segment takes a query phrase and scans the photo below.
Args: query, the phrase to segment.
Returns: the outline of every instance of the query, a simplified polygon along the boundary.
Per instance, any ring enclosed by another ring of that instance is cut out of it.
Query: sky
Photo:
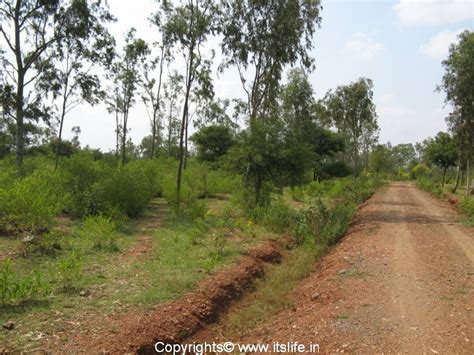
[[[474,0],[322,0],[323,7],[321,28],[315,33],[313,54],[317,69],[309,75],[317,98],[322,98],[327,91],[363,77],[371,78],[374,83],[374,98],[381,130],[380,143],[414,143],[447,129],[444,119],[451,108],[444,103],[444,94],[434,91],[441,82],[443,72],[442,61],[447,55],[450,44],[455,42],[459,33],[466,29],[474,30]],[[65,135],[70,138],[72,126],[80,126],[82,131],[80,138],[82,144],[107,151],[114,148],[114,117],[107,113],[105,106],[90,107],[84,104],[71,112],[65,123]],[[108,0],[111,10],[118,20],[110,29],[119,42],[129,27],[137,28],[137,36],[151,42],[158,38],[158,32],[150,26],[147,19],[158,8],[155,0]],[[231,69],[221,75],[215,75],[215,95],[225,98],[243,98],[244,93],[236,71]],[[150,131],[149,119],[143,104],[137,103],[130,113],[129,122],[131,130],[129,135],[137,145]],[[217,49],[217,41],[209,45]],[[216,55],[216,66],[220,58]]]

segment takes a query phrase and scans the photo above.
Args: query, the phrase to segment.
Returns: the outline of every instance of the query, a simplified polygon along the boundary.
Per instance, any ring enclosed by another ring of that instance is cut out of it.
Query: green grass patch
[[[233,335],[238,334],[244,330],[253,328],[273,315],[283,310],[292,306],[292,302],[288,295],[302,279],[309,275],[313,268],[314,262],[324,251],[311,249],[307,246],[301,246],[289,252],[283,263],[270,268],[263,279],[257,281],[255,285],[255,291],[249,295],[244,299],[241,307],[234,313],[230,316],[226,326],[226,330],[229,335]]]

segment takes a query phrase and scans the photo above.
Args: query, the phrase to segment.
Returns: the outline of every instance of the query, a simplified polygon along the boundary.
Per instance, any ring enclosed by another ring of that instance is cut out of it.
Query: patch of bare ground
[[[355,353],[474,354],[474,330],[473,263],[474,229],[458,224],[456,210],[445,202],[437,200],[408,183],[391,183],[388,188],[379,191],[359,211],[356,221],[347,235],[331,252],[320,260],[314,273],[300,284],[290,296],[295,306],[267,319],[258,326],[236,336],[226,330],[226,324],[221,324],[218,332],[209,329],[192,338],[195,342],[231,340],[242,343],[297,342],[305,344],[319,343],[321,353]]]
[[[129,262],[132,262],[139,258],[141,259],[152,251],[154,246],[154,240],[153,235],[156,231],[164,226],[166,217],[169,211],[169,207],[165,199],[161,198],[155,198],[150,204],[144,216],[136,221],[133,227],[137,234],[136,240],[129,249],[125,251],[124,255]]]

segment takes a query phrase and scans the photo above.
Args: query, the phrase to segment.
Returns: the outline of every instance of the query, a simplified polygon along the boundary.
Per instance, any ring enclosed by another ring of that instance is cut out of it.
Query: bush
[[[438,184],[433,183],[430,179],[426,178],[421,178],[417,180],[417,186],[422,189],[430,193],[436,197],[441,198],[443,191],[440,185]]]
[[[128,216],[133,217],[139,216],[147,206],[153,197],[151,190],[150,184],[147,177],[143,171],[135,166],[126,166],[105,178],[101,185],[101,191],[97,193],[100,195],[97,207],[98,212],[106,213],[111,209],[116,208],[120,211]]]
[[[8,186],[4,190],[0,190],[0,230],[18,232],[24,232],[39,233],[47,230],[52,226],[54,217],[60,210],[61,203],[59,195],[60,193],[57,189],[56,177],[50,173],[43,171],[38,171],[25,178],[14,181],[12,185]]]
[[[0,262],[0,306],[16,304],[20,303],[34,296],[45,293],[48,289],[40,274],[36,272],[27,277],[19,278],[15,273],[13,269],[13,263],[10,258]]]
[[[115,217],[120,214],[135,217],[142,213],[153,197],[162,193],[158,177],[157,167],[154,162],[144,161],[133,162],[123,167],[116,168],[103,161],[94,161],[90,155],[82,154],[77,154],[64,162],[62,168],[62,188],[68,197],[65,210],[79,217],[100,213]]]
[[[55,256],[59,251],[63,249],[61,244],[64,238],[64,235],[61,231],[53,230],[39,236],[29,235],[24,238],[21,245],[20,250],[20,255],[27,257],[33,255],[40,255]]]
[[[79,233],[80,237],[92,242],[93,248],[106,250],[112,252],[119,250],[117,243],[117,235],[116,226],[114,222],[108,217],[101,215],[95,215],[86,217],[83,223]]]
[[[370,179],[362,178],[355,180],[351,178],[328,181],[321,183],[313,182],[309,184],[306,191],[317,197],[313,200],[308,208],[300,209],[294,216],[291,225],[293,234],[299,243],[309,242],[310,244],[329,245],[336,243],[345,233],[353,216],[356,211],[356,206],[370,197],[374,192],[379,182]]]
[[[430,176],[432,172],[430,168],[429,168],[424,164],[417,164],[412,170],[412,177],[416,179],[422,178],[426,178]]]
[[[263,207],[257,207],[253,214],[256,221],[258,221],[271,229],[275,232],[282,233],[290,231],[295,212],[291,207],[284,203],[282,199],[277,199],[267,206]]]
[[[458,206],[460,211],[466,215],[471,222],[474,222],[474,199],[472,198],[464,197],[460,202]]]

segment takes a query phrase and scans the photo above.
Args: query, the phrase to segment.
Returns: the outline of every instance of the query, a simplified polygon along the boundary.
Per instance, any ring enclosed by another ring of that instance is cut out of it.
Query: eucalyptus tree
[[[162,110],[164,118],[165,142],[168,156],[174,156],[173,147],[178,145],[180,129],[180,124],[178,116],[179,114],[179,107],[181,103],[182,84],[184,77],[176,72],[172,72],[169,76],[163,87],[163,106]]]
[[[223,35],[222,48],[225,59],[220,69],[235,67],[239,74],[241,83],[247,97],[247,107],[248,131],[244,135],[247,140],[240,151],[244,156],[240,160],[245,166],[245,185],[252,181],[256,203],[260,203],[260,190],[272,176],[277,176],[284,165],[276,162],[283,157],[281,149],[281,137],[275,132],[281,124],[274,109],[278,97],[279,83],[284,69],[289,65],[294,65],[299,62],[303,69],[312,69],[315,64],[309,53],[313,47],[313,36],[321,21],[320,14],[321,8],[320,1],[290,0],[275,1],[267,0],[229,0],[223,2],[222,31]]]
[[[247,95],[249,118],[252,120],[264,116],[269,105],[269,100],[275,97],[275,92],[284,69],[288,65],[294,65],[299,61],[304,69],[313,68],[314,61],[309,52],[313,47],[313,35],[321,20],[320,14],[321,8],[320,1],[288,0],[276,1],[266,0],[260,1],[250,0],[223,1],[222,29],[223,33],[222,50],[226,57],[221,69],[234,65],[238,71],[244,91]]]
[[[474,49],[474,32],[467,30],[459,35],[459,42],[450,46],[448,58],[442,62],[445,72],[441,84],[437,89],[446,92],[446,102],[451,104],[454,109],[453,114],[449,115],[447,119],[448,124],[451,130],[456,133],[459,143],[459,156],[465,155],[466,169],[466,194],[470,194],[471,165],[474,152]]]
[[[0,4],[0,32],[3,38],[7,52],[0,51],[2,70],[7,73],[9,83],[14,89],[13,107],[15,124],[16,162],[21,173],[25,147],[25,138],[27,123],[47,119],[48,110],[44,107],[44,100],[47,95],[48,86],[44,84],[44,75],[51,67],[51,54],[50,49],[60,40],[68,36],[82,37],[89,20],[89,12],[75,11],[79,4],[90,3],[83,0],[70,0],[66,1],[58,0],[39,1],[35,0],[3,0]]]
[[[330,91],[326,94],[325,101],[327,112],[337,130],[346,138],[346,144],[351,151],[354,175],[356,176],[359,171],[359,155],[366,141],[371,140],[371,144],[376,143],[377,139],[371,139],[376,137],[378,132],[377,117],[375,106],[373,102],[373,85],[372,80],[365,78],[360,79],[348,85],[338,87],[334,92]]]
[[[179,138],[179,160],[176,184],[176,201],[178,206],[180,204],[181,184],[186,152],[185,147],[190,114],[190,100],[193,93],[202,97],[206,96],[209,97],[213,95],[213,90],[212,83],[210,79],[210,70],[211,62],[203,54],[203,46],[209,36],[214,34],[218,30],[217,21],[219,14],[219,8],[216,2],[211,0],[188,0],[180,2],[175,8],[167,8],[168,18],[165,28],[170,37],[171,42],[177,51],[182,55],[185,65],[184,88],[184,95]]]
[[[169,34],[166,28],[166,22],[171,10],[169,2],[164,1],[161,6],[160,10],[155,13],[149,20],[158,30],[161,36],[159,40],[153,43],[153,47],[158,49],[158,53],[153,52],[151,47],[147,52],[142,65],[142,99],[147,109],[150,119],[152,134],[151,133],[150,159],[154,159],[157,144],[159,144],[161,134],[162,124],[160,121],[160,111],[162,103],[162,94],[163,74],[165,63],[171,61],[171,43]]]
[[[81,16],[85,19],[80,28],[75,28],[73,34],[66,30],[66,35],[58,40],[53,48],[52,57],[54,66],[51,70],[51,80],[43,85],[51,85],[54,99],[59,100],[58,115],[58,121],[59,125],[57,141],[55,167],[57,170],[59,159],[59,149],[61,142],[65,116],[76,107],[85,102],[91,105],[95,105],[105,98],[105,93],[102,89],[99,78],[96,71],[98,67],[102,66],[106,67],[110,66],[115,54],[115,42],[105,26],[114,19],[108,9],[100,1],[89,3],[84,0],[75,0],[67,11],[72,14],[71,19]]]
[[[123,166],[126,161],[128,122],[130,109],[135,104],[138,88],[140,84],[140,77],[139,64],[148,51],[148,44],[143,40],[135,37],[135,29],[131,28],[127,33],[125,37],[125,44],[121,54],[112,66],[109,75],[113,82],[112,94],[108,97],[109,105],[109,112],[115,112],[116,116],[116,131],[118,135],[120,131],[121,145],[121,161]]]

